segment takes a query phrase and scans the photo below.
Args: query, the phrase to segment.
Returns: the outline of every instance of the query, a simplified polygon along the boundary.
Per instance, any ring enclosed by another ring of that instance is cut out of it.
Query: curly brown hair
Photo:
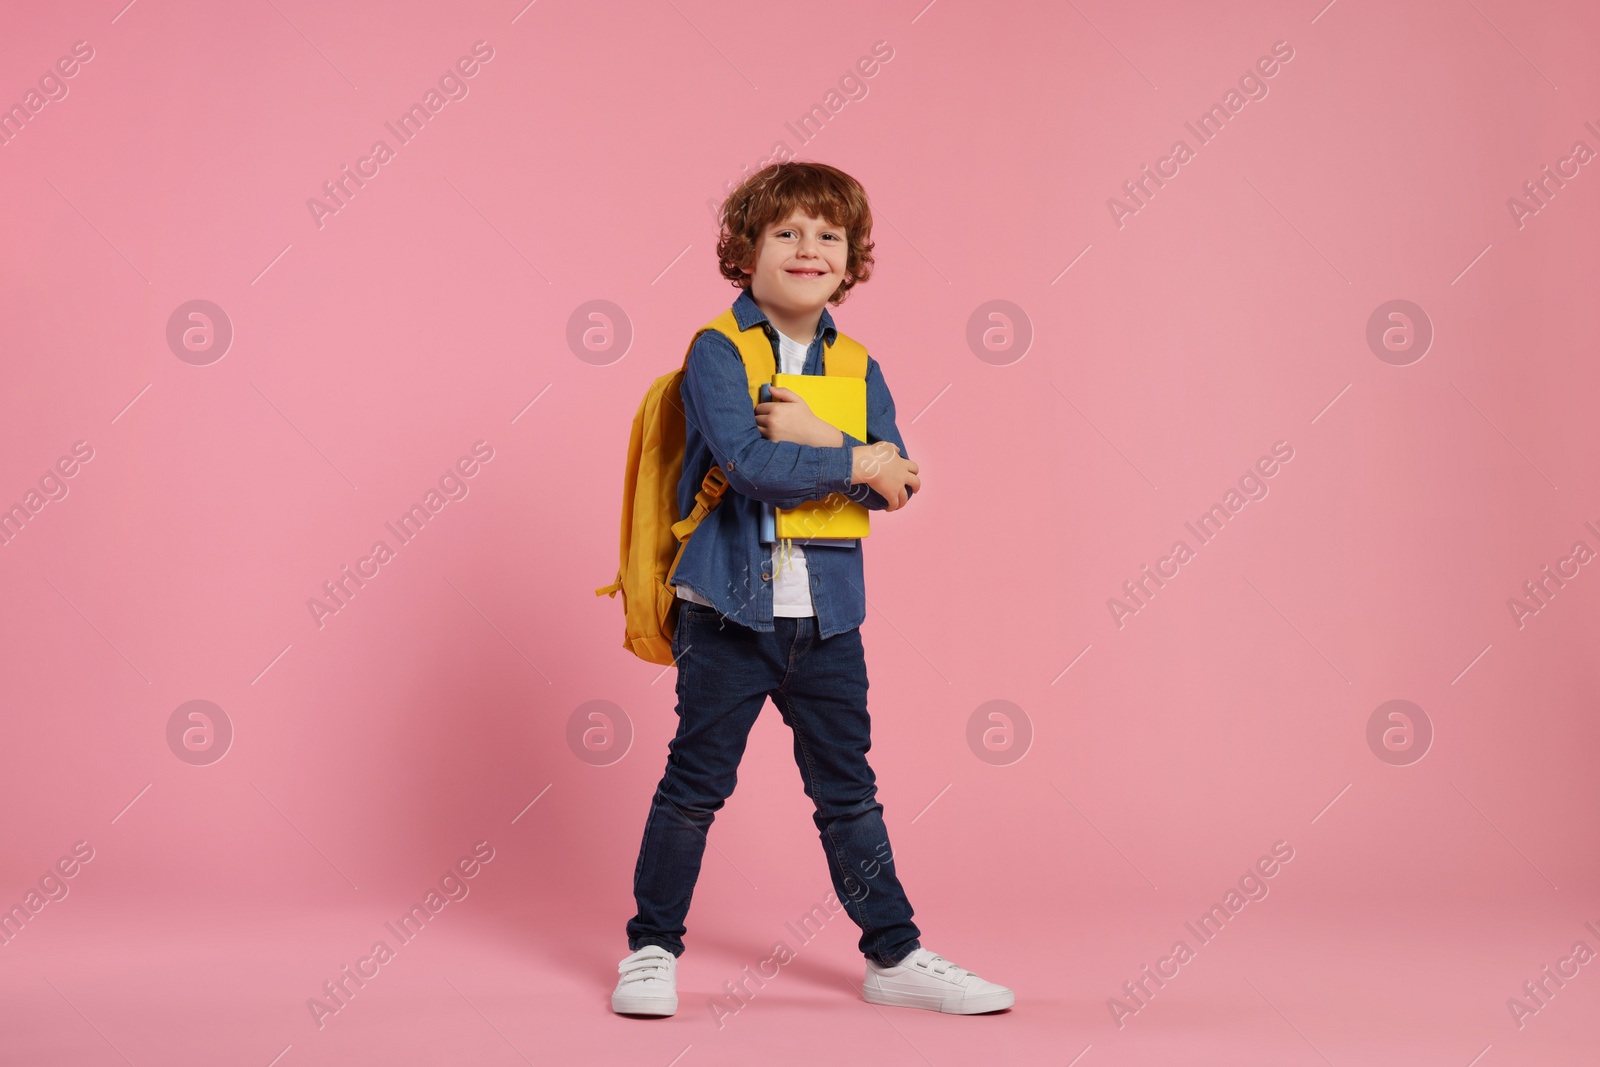
[[[789,160],[774,163],[749,176],[722,204],[717,252],[721,274],[742,290],[750,288],[750,276],[742,272],[739,265],[753,258],[758,239],[768,225],[788,218],[795,209],[845,229],[848,246],[846,276],[827,303],[841,305],[852,286],[869,280],[873,269],[872,215],[864,188],[853,178],[839,169],[821,163]]]

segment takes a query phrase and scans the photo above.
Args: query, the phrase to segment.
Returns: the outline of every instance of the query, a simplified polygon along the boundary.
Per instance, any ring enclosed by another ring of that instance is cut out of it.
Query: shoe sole
[[[898,1006],[933,1010],[949,1014],[973,1014],[984,1013],[1012,1007],[1015,999],[1013,991],[986,994],[954,1000],[948,1000],[940,995],[875,989],[869,985],[863,988],[864,998],[871,1003],[888,1006]]]
[[[620,998],[614,995],[611,1002],[613,1011],[619,1014],[630,1014],[654,1016],[670,1016],[676,1013],[678,1006],[677,996],[669,998],[653,997],[636,997]]]

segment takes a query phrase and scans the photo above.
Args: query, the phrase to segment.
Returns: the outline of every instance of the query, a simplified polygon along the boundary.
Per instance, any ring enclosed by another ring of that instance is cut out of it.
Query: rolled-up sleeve
[[[847,433],[843,434],[847,449],[880,441],[890,441],[898,447],[902,457],[909,459],[895,420],[895,404],[878,361],[869,356],[867,378],[867,441],[863,442]],[[850,486],[845,492],[847,496],[871,510],[886,510],[888,501],[866,482]],[[908,501],[915,491],[907,486]]]
[[[733,490],[787,510],[852,488],[853,455],[849,447],[817,447],[764,438],[756,421],[743,362],[733,342],[716,331],[706,331],[696,340],[689,354],[680,393],[687,423],[700,431]],[[872,404],[869,372],[869,413]]]

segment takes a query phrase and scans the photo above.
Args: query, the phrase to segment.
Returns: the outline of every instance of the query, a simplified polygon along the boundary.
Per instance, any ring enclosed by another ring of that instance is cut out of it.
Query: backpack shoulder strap
[[[714,329],[726,336],[737,348],[745,366],[752,405],[758,401],[760,385],[770,382],[776,366],[770,341],[757,324],[741,331],[731,307],[695,332],[689,346],[689,351],[702,333]],[[834,342],[824,348],[824,374],[865,378],[868,370],[868,352],[862,344],[836,328]]]
[[[731,306],[695,332],[685,353],[685,369],[688,357],[700,335],[709,330],[716,330],[729,339],[738,350],[745,368],[752,405],[756,403],[761,384],[769,382],[776,368],[770,342],[758,325],[741,331]],[[691,514],[673,525],[673,533],[680,542],[686,540],[707,514],[717,506],[728,485],[725,474],[719,465],[713,464],[707,471]]]
[[[738,350],[745,368],[752,406],[757,402],[760,386],[769,382],[776,369],[771,342],[757,324],[745,330],[740,329],[734,311],[730,307],[697,331],[689,344],[689,351],[702,333],[712,329],[722,333]],[[685,364],[689,355],[686,351]]]
[[[825,374],[865,378],[868,370],[868,354],[865,347],[835,327],[835,338],[833,344],[824,349]]]

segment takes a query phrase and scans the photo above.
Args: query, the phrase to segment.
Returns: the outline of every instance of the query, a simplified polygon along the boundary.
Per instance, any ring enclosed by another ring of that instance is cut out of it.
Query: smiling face
[[[796,339],[809,341],[824,306],[845,279],[849,249],[846,229],[796,209],[788,218],[768,225],[757,240],[754,260],[740,267],[751,279],[751,295],[780,331]]]

